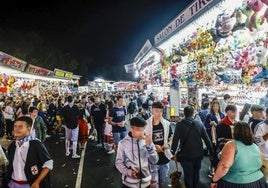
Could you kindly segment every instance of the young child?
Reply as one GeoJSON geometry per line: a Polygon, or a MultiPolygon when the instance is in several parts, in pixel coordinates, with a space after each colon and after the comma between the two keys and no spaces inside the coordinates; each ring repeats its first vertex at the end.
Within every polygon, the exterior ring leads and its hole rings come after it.
{"type": "Polygon", "coordinates": [[[110,123],[109,125],[108,119],[106,119],[104,132],[104,141],[107,151],[108,154],[112,154],[115,153],[113,146],[114,146],[113,141],[112,125],[110,123]]]}
{"type": "Polygon", "coordinates": [[[123,187],[127,188],[130,187],[145,188],[150,186],[151,176],[149,165],[152,164],[156,164],[158,161],[158,155],[153,144],[151,135],[145,135],[145,131],[146,121],[142,118],[137,116],[130,120],[130,131],[124,139],[119,142],[115,165],[122,175],[123,187]]]}

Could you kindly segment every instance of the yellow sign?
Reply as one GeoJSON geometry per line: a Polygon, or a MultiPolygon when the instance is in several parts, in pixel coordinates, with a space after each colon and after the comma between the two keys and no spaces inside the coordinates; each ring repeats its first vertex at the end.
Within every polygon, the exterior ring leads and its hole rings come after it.
{"type": "Polygon", "coordinates": [[[65,75],[65,72],[57,70],[55,72],[55,76],[62,77],[66,76],[65,75]]]}
{"type": "Polygon", "coordinates": [[[170,115],[173,116],[175,115],[175,111],[174,107],[172,108],[170,108],[170,115]]]}
{"type": "Polygon", "coordinates": [[[73,74],[71,73],[66,72],[65,74],[65,78],[70,78],[70,80],[73,76],[73,74]]]}

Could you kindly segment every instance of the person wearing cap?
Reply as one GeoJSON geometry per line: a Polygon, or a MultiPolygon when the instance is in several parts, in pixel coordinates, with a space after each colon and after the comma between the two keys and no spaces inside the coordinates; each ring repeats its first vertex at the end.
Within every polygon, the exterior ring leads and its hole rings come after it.
{"type": "Polygon", "coordinates": [[[264,164],[263,172],[267,182],[268,180],[268,107],[266,110],[266,120],[262,123],[257,126],[255,134],[254,133],[255,143],[258,145],[263,156],[263,166],[264,164]]]}
{"type": "Polygon", "coordinates": [[[158,155],[155,148],[154,144],[153,144],[151,135],[145,135],[145,131],[146,121],[141,117],[136,116],[130,120],[130,130],[127,136],[119,142],[118,147],[118,151],[116,157],[115,165],[116,167],[122,175],[123,187],[125,188],[132,187],[139,188],[143,188],[150,187],[151,175],[149,164],[156,164],[158,160],[158,155]]]}
{"type": "Polygon", "coordinates": [[[252,116],[249,120],[249,126],[250,126],[253,133],[254,135],[258,126],[264,123],[264,108],[260,105],[253,104],[251,107],[251,112],[252,116]]]}

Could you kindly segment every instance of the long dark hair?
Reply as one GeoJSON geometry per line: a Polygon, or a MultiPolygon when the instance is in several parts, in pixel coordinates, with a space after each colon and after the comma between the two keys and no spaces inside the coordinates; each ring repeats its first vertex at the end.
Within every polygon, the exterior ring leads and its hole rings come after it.
{"type": "Polygon", "coordinates": [[[218,104],[219,108],[219,112],[218,110],[219,114],[221,114],[220,104],[218,100],[215,100],[211,102],[210,111],[211,114],[215,114],[215,113],[213,108],[214,104],[218,104]]]}
{"type": "Polygon", "coordinates": [[[251,104],[247,103],[245,103],[245,104],[239,115],[239,120],[242,121],[247,113],[248,113],[251,107],[251,104]]]}

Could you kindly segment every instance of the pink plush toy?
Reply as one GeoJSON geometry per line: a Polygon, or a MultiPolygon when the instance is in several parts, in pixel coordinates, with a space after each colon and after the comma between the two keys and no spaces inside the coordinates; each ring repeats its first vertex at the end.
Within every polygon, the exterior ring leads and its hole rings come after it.
{"type": "Polygon", "coordinates": [[[262,17],[258,15],[258,13],[263,7],[264,6],[262,0],[248,0],[247,3],[248,7],[253,11],[254,11],[253,15],[250,17],[249,28],[249,29],[251,32],[255,30],[253,29],[256,29],[263,23],[262,18],[262,17]]]}

